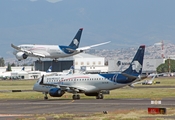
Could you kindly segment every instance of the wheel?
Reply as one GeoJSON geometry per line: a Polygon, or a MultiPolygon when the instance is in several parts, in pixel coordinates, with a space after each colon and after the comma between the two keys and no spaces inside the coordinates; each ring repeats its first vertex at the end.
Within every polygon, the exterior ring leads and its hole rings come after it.
{"type": "Polygon", "coordinates": [[[103,95],[104,94],[100,93],[96,96],[96,99],[103,99],[103,95]]]}
{"type": "Polygon", "coordinates": [[[80,95],[77,95],[77,99],[80,99],[80,95]]]}
{"type": "Polygon", "coordinates": [[[80,99],[80,95],[73,95],[72,98],[74,100],[80,99]]]}
{"type": "Polygon", "coordinates": [[[44,99],[47,100],[48,98],[49,97],[45,96],[44,99]]]}
{"type": "Polygon", "coordinates": [[[103,94],[100,94],[100,99],[103,99],[103,94]]]}
{"type": "Polygon", "coordinates": [[[75,95],[73,95],[72,98],[74,101],[76,99],[75,95]]]}

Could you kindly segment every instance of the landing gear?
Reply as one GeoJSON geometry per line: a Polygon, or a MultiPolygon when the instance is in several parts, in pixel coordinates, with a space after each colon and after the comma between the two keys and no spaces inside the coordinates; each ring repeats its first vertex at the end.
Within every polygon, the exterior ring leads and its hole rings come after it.
{"type": "Polygon", "coordinates": [[[96,99],[103,99],[103,95],[104,94],[100,93],[96,96],[96,99]]]}
{"type": "Polygon", "coordinates": [[[57,62],[59,61],[55,58],[54,60],[53,58],[53,62],[57,62]]]}
{"type": "Polygon", "coordinates": [[[45,93],[44,100],[47,100],[48,98],[47,94],[49,94],[45,92],[44,95],[45,93]]]}
{"type": "Polygon", "coordinates": [[[37,62],[42,63],[42,62],[40,58],[38,58],[37,62]]]}
{"type": "Polygon", "coordinates": [[[44,99],[47,100],[48,98],[49,97],[45,96],[44,99]]]}
{"type": "Polygon", "coordinates": [[[78,94],[76,95],[75,93],[72,97],[73,100],[77,100],[80,99],[80,95],[78,94]]]}

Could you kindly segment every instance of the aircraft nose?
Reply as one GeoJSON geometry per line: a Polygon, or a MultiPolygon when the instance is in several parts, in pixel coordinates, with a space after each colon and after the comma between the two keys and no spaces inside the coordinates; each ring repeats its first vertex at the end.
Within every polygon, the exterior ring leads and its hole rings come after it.
{"type": "Polygon", "coordinates": [[[33,89],[35,91],[37,91],[37,84],[34,84],[33,89]]]}

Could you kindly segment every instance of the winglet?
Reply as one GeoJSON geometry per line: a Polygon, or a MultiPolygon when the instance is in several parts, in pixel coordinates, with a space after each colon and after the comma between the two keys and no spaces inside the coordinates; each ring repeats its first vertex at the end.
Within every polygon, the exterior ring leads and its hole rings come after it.
{"type": "Polygon", "coordinates": [[[20,47],[16,46],[12,44],[11,43],[11,47],[12,47],[17,50],[21,50],[20,47]]]}

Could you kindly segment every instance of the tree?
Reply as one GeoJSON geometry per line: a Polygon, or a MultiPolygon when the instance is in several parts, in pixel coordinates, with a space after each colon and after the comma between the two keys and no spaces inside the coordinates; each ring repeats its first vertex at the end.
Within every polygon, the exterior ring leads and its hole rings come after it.
{"type": "Polygon", "coordinates": [[[9,62],[6,70],[7,71],[12,71],[11,68],[11,66],[9,62]]]}
{"type": "Polygon", "coordinates": [[[5,63],[3,57],[1,57],[0,60],[0,67],[4,67],[5,65],[5,63]]]}
{"type": "Polygon", "coordinates": [[[169,59],[167,59],[164,64],[162,64],[157,67],[157,71],[158,73],[171,72],[175,72],[175,60],[169,59]]]}

